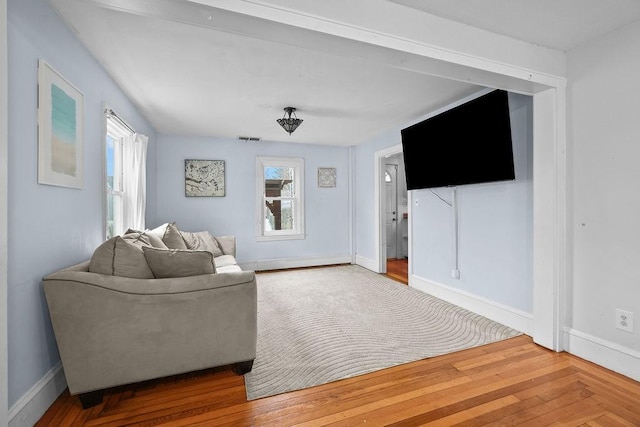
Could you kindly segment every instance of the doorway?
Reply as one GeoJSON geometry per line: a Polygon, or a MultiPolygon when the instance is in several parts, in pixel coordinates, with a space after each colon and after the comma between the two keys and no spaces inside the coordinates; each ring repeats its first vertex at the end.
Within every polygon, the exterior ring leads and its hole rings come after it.
{"type": "Polygon", "coordinates": [[[383,161],[384,165],[381,169],[382,179],[384,183],[384,197],[380,198],[380,211],[385,213],[385,229],[384,233],[385,243],[385,253],[386,267],[385,271],[387,276],[408,285],[408,196],[406,185],[402,152],[396,152],[385,157],[383,161]]]}
{"type": "Polygon", "coordinates": [[[386,259],[392,259],[399,258],[398,231],[398,188],[397,180],[398,164],[387,163],[385,166],[385,196],[386,246],[386,259]]]}

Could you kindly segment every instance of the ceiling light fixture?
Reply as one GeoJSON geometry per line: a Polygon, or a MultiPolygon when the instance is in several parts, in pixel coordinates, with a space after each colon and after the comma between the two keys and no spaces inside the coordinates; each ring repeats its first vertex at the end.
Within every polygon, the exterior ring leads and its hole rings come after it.
{"type": "Polygon", "coordinates": [[[303,121],[302,119],[298,119],[295,114],[296,108],[292,107],[284,107],[285,114],[282,119],[277,119],[278,124],[286,131],[290,134],[294,132],[303,121]],[[294,118],[291,117],[292,113],[294,116],[294,118]]]}

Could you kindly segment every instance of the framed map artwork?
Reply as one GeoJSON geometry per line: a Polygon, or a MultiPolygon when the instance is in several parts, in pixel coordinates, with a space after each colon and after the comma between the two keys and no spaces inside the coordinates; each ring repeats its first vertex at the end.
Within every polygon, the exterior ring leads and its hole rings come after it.
{"type": "Polygon", "coordinates": [[[225,196],[225,161],[221,160],[207,160],[185,159],[185,197],[221,197],[225,196]]]}

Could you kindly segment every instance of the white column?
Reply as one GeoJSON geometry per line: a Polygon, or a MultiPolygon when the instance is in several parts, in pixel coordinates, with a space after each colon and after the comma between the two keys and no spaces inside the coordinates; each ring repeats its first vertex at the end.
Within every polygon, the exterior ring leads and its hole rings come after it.
{"type": "Polygon", "coordinates": [[[0,0],[0,135],[0,425],[8,425],[8,395],[7,318],[7,234],[8,197],[7,192],[8,170],[8,94],[7,19],[7,0],[0,0]]]}

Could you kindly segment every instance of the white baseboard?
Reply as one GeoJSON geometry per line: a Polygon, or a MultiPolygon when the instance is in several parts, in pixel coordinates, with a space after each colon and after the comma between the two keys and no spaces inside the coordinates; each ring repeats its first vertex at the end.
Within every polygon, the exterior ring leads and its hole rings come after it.
{"type": "Polygon", "coordinates": [[[531,336],[533,332],[533,315],[525,312],[467,292],[453,288],[449,286],[431,281],[412,275],[409,279],[409,285],[421,291],[471,311],[492,320],[531,336]]]}
{"type": "Polygon", "coordinates": [[[379,268],[378,262],[375,260],[370,259],[357,255],[356,258],[355,263],[374,272],[379,273],[380,273],[379,268]]]}
{"type": "Polygon", "coordinates": [[[344,264],[352,264],[352,259],[351,255],[346,254],[327,257],[297,258],[288,258],[254,261],[239,263],[240,268],[246,271],[251,270],[257,271],[270,270],[307,267],[327,265],[344,264]]]}
{"type": "Polygon", "coordinates": [[[640,352],[600,338],[569,328],[564,328],[564,347],[567,352],[638,381],[640,381],[640,352]]]}
{"type": "Polygon", "coordinates": [[[59,362],[10,408],[8,415],[9,420],[8,427],[20,427],[33,426],[45,413],[60,395],[67,387],[66,381],[62,367],[61,362],[59,362]]]}

